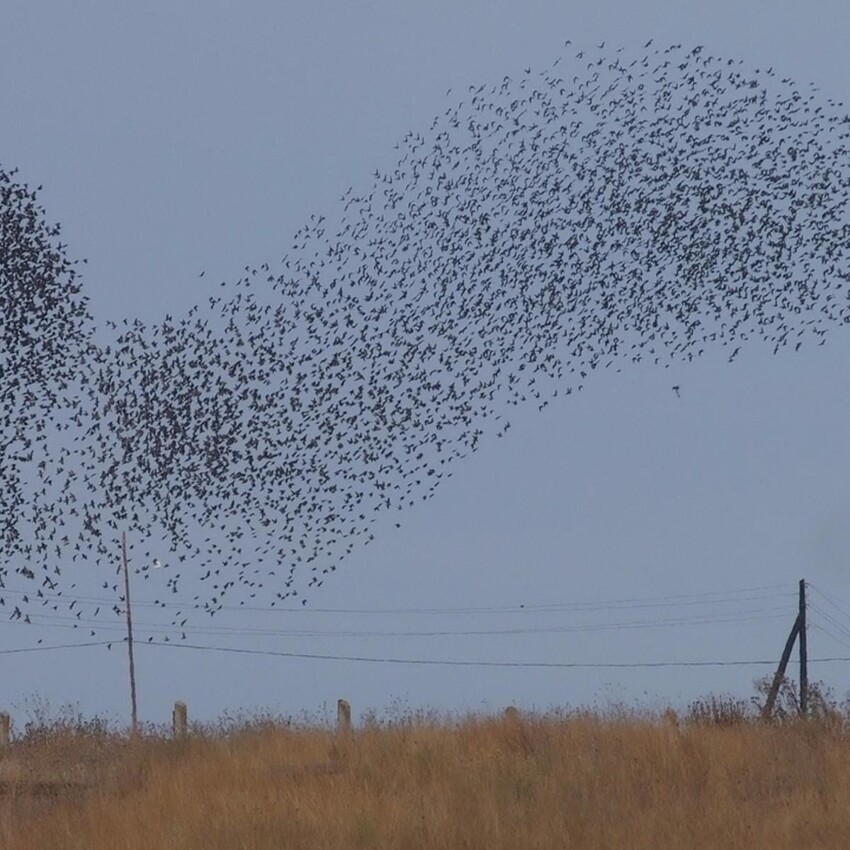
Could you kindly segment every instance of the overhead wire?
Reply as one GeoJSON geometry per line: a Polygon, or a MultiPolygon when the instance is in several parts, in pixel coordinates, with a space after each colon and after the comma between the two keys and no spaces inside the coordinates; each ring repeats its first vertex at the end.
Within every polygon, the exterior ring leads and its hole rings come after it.
{"type": "MultiPolygon", "coordinates": [[[[760,608],[709,615],[595,623],[573,623],[562,625],[503,628],[407,630],[303,629],[280,629],[263,627],[216,625],[178,626],[171,624],[136,621],[135,626],[139,631],[179,631],[187,634],[208,635],[226,634],[265,637],[370,638],[391,637],[494,636],[570,633],[723,624],[764,620],[787,616],[787,609],[775,606],[770,608],[760,608]]],[[[66,627],[95,626],[100,630],[126,631],[126,627],[118,622],[112,624],[87,618],[58,614],[45,614],[31,613],[28,625],[46,627],[66,627]]]]}
{"type": "MultiPolygon", "coordinates": [[[[271,650],[259,650],[179,643],[154,642],[145,644],[151,646],[188,649],[192,650],[281,657],[301,659],[393,664],[512,668],[599,669],[629,669],[676,667],[728,667],[776,665],[776,659],[673,661],[635,662],[541,662],[423,659],[290,652],[271,650]]],[[[850,656],[834,656],[810,659],[813,662],[850,662],[850,656]]]]}
{"type": "MultiPolygon", "coordinates": [[[[783,589],[784,585],[777,584],[744,588],[728,591],[712,591],[695,593],[554,603],[520,604],[491,606],[396,608],[332,608],[276,606],[229,605],[216,606],[214,611],[243,611],[308,614],[403,615],[476,615],[480,614],[568,612],[669,607],[674,606],[697,606],[796,597],[796,593],[783,589]]],[[[123,603],[123,597],[79,596],[42,593],[38,598],[45,601],[80,602],[110,606],[123,603]]],[[[196,601],[132,600],[133,607],[171,608],[193,610],[204,607],[196,601]]],[[[33,602],[38,594],[25,594],[21,591],[5,590],[5,596],[28,596],[33,602]]]]}
{"type": "Polygon", "coordinates": [[[837,643],[846,649],[850,649],[850,642],[844,640],[834,634],[831,630],[819,623],[810,623],[808,627],[824,633],[837,643]]]}
{"type": "Polygon", "coordinates": [[[834,627],[844,634],[845,638],[850,638],[850,629],[830,614],[815,603],[807,602],[807,609],[815,612],[822,617],[834,627]]]}
{"type": "Polygon", "coordinates": [[[82,648],[100,646],[105,646],[114,642],[112,641],[89,641],[89,642],[55,645],[22,647],[12,648],[0,649],[0,655],[51,651],[56,650],[82,648]]]}
{"type": "MultiPolygon", "coordinates": [[[[628,662],[543,662],[405,658],[386,656],[368,656],[293,652],[156,641],[151,641],[139,645],[172,648],[180,648],[196,651],[215,652],[299,659],[413,665],[507,668],[604,669],[689,668],[710,667],[737,667],[775,665],[775,659],[673,660],[628,662]]],[[[0,650],[0,654],[24,653],[103,646],[126,642],[125,637],[115,641],[100,641],[44,646],[13,648],[0,650]]],[[[808,659],[812,663],[850,663],[850,656],[826,656],[808,659]]]]}
{"type": "MultiPolygon", "coordinates": [[[[673,660],[621,662],[569,661],[511,661],[458,659],[412,658],[350,654],[301,652],[215,645],[162,640],[150,636],[138,642],[143,646],[176,647],[198,651],[310,660],[409,665],[504,668],[602,669],[629,669],[710,667],[774,666],[775,659],[673,660]]],[[[727,612],[720,616],[711,616],[611,623],[595,623],[525,629],[453,630],[418,632],[383,631],[363,632],[348,630],[321,631],[258,629],[242,627],[209,627],[201,629],[191,627],[184,632],[194,635],[272,636],[371,637],[484,635],[575,631],[737,622],[787,616],[787,610],[774,608],[727,612]]],[[[820,617],[840,632],[850,637],[850,630],[816,603],[807,602],[816,617],[810,626],[824,633],[848,649],[850,645],[819,621],[820,617]]],[[[103,646],[126,642],[126,634],[114,640],[105,640],[0,650],[0,654],[6,654],[103,646]]],[[[53,622],[39,624],[51,627],[74,628],[86,627],[90,621],[81,618],[33,614],[53,622]],[[59,619],[75,621],[58,623],[59,619]]],[[[813,663],[850,663],[850,656],[827,656],[808,659],[813,663]]],[[[141,635],[148,629],[162,630],[163,626],[140,622],[141,635]]],[[[111,628],[123,632],[123,626],[116,623],[111,628]]]]}
{"type": "MultiPolygon", "coordinates": [[[[832,598],[821,590],[820,590],[818,586],[807,581],[806,584],[807,588],[814,591],[819,597],[837,611],[850,623],[850,611],[840,605],[832,598]]],[[[812,604],[810,600],[807,600],[808,604],[812,604]]]]}
{"type": "MultiPolygon", "coordinates": [[[[382,637],[483,636],[574,632],[706,625],[769,619],[788,615],[785,607],[769,607],[644,620],[617,621],[612,623],[574,623],[563,625],[520,628],[407,630],[291,630],[213,625],[183,628],[141,621],[137,623],[139,643],[146,646],[178,646],[199,651],[247,654],[309,659],[422,665],[505,667],[606,668],[734,666],[773,664],[774,660],[614,662],[524,662],[459,660],[424,658],[405,659],[397,657],[318,653],[187,643],[185,639],[172,641],[157,639],[156,634],[173,630],[191,636],[372,638],[382,637]]],[[[601,602],[540,606],[537,613],[599,613],[603,611],[622,611],[624,603],[639,609],[677,606],[684,603],[730,605],[797,595],[790,593],[764,593],[759,598],[751,595],[760,591],[773,591],[776,585],[738,590],[610,600],[606,608],[601,602]]],[[[52,628],[78,629],[92,626],[123,634],[111,640],[28,648],[8,651],[31,651],[108,645],[126,641],[124,624],[108,624],[86,618],[49,613],[42,614],[32,613],[30,625],[52,628]]],[[[433,613],[453,613],[463,609],[371,609],[376,613],[419,613],[429,610],[433,613]]],[[[530,609],[502,606],[495,608],[473,610],[489,613],[511,612],[530,609]]],[[[362,613],[367,609],[347,609],[347,613],[362,613]]],[[[328,609],[342,614],[346,609],[328,609]]]]}

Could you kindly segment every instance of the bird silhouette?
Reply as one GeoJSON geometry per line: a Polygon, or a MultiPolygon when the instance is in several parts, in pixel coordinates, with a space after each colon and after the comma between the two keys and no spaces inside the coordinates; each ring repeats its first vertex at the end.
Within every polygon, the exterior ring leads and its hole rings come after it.
{"type": "MultiPolygon", "coordinates": [[[[271,604],[307,599],[356,547],[369,544],[381,515],[432,497],[458,461],[510,428],[509,409],[576,393],[600,370],[646,361],[662,366],[692,360],[713,347],[729,346],[731,362],[746,343],[759,340],[776,352],[850,323],[849,118],[840,104],[816,99],[793,81],[677,45],[652,50],[648,41],[642,53],[578,51],[533,75],[469,87],[470,96],[400,140],[398,162],[360,189],[343,192],[338,208],[310,218],[294,235],[279,263],[248,265],[239,280],[223,283],[186,313],[148,324],[133,318],[95,328],[72,261],[31,190],[0,169],[0,385],[3,391],[0,469],[0,578],[44,579],[42,605],[66,604],[58,584],[72,561],[99,566],[115,562],[122,530],[130,530],[130,556],[159,550],[168,566],[155,576],[172,595],[187,589],[191,608],[215,614],[230,597],[271,596],[271,604]]],[[[181,634],[188,617],[180,610],[171,623],[181,634]]]]}

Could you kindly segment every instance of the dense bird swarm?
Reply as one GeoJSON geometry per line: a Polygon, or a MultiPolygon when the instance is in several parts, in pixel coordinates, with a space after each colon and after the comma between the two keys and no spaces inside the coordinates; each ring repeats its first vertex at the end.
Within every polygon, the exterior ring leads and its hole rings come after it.
{"type": "Polygon", "coordinates": [[[579,391],[594,370],[641,361],[691,360],[713,346],[728,345],[730,360],[750,338],[798,349],[807,333],[820,342],[829,327],[850,322],[850,220],[848,210],[850,117],[792,81],[677,46],[657,51],[650,43],[637,58],[620,51],[564,56],[548,69],[471,88],[424,132],[410,132],[400,144],[398,163],[363,192],[347,191],[334,215],[310,217],[276,270],[263,263],[183,316],[148,325],[127,319],[96,344],[69,265],[23,189],[5,180],[1,299],[15,308],[3,317],[4,418],[3,483],[5,563],[32,571],[51,588],[55,568],[79,561],[114,562],[121,530],[130,531],[135,561],[146,571],[154,552],[163,552],[169,589],[196,579],[194,605],[214,612],[231,590],[243,601],[262,592],[282,601],[318,585],[369,532],[377,515],[429,496],[455,460],[476,449],[485,432],[504,434],[508,405],[530,401],[542,407],[554,396],[579,391]],[[47,497],[57,488],[38,463],[52,456],[63,471],[72,456],[78,475],[62,479],[66,501],[47,497]],[[23,535],[22,475],[38,495],[23,535]],[[76,398],[61,401],[70,368],[78,373],[76,398]],[[50,430],[56,400],[62,430],[50,430]]]}
{"type": "Polygon", "coordinates": [[[43,550],[44,541],[57,538],[74,506],[68,488],[76,473],[66,451],[50,439],[70,427],[81,425],[80,393],[73,389],[88,366],[92,326],[77,278],[75,263],[66,257],[65,246],[59,241],[60,227],[45,223],[43,208],[37,203],[36,192],[16,180],[15,172],[0,168],[0,398],[0,547],[5,563],[0,562],[0,584],[2,588],[11,559],[17,572],[27,578],[34,578],[33,563],[19,555],[43,550]],[[32,486],[39,480],[45,487],[32,486]]]}

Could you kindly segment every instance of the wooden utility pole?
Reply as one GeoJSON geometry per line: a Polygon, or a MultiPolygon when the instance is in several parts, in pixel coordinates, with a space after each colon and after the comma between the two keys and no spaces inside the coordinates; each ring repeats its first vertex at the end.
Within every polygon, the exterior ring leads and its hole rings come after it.
{"type": "Polygon", "coordinates": [[[805,580],[801,579],[799,583],[799,610],[798,614],[799,628],[799,654],[800,672],[799,677],[800,699],[800,713],[804,718],[807,716],[808,700],[807,642],[806,627],[806,599],[805,580]]]}
{"type": "Polygon", "coordinates": [[[788,637],[785,646],[762,712],[762,717],[769,720],[772,715],[774,707],[796,639],[800,637],[800,714],[806,717],[808,698],[807,653],[806,634],[806,613],[805,580],[801,579],[799,583],[799,594],[798,613],[788,637]]]}
{"type": "Polygon", "coordinates": [[[137,705],[133,645],[132,619],[131,610],[130,587],[127,549],[126,532],[122,532],[122,560],[125,589],[125,605],[127,625],[127,634],[131,703],[131,734],[135,737],[137,733],[137,705]]]}

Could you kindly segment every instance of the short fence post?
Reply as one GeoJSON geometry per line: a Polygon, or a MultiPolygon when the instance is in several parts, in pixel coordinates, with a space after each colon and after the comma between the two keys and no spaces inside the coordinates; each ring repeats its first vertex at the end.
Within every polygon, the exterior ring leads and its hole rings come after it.
{"type": "Polygon", "coordinates": [[[187,707],[185,702],[178,701],[174,703],[173,716],[173,735],[176,740],[184,740],[187,736],[187,707]]]}
{"type": "Polygon", "coordinates": [[[343,699],[338,699],[338,716],[337,720],[338,732],[347,733],[351,731],[351,708],[349,703],[343,699]]]}
{"type": "Polygon", "coordinates": [[[0,712],[0,751],[3,751],[9,748],[10,744],[10,733],[11,721],[9,713],[4,711],[5,712],[0,712]]]}

